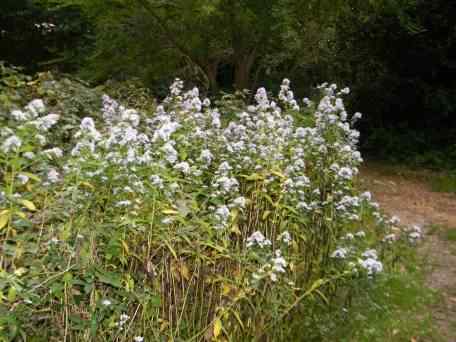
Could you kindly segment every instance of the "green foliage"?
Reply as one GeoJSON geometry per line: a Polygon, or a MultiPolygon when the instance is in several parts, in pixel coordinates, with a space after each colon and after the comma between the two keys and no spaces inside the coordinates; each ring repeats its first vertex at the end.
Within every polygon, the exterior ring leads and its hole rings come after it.
{"type": "Polygon", "coordinates": [[[58,68],[62,71],[75,71],[83,62],[90,49],[89,23],[82,18],[79,10],[75,6],[53,9],[42,7],[33,0],[3,0],[0,6],[0,59],[12,64],[24,67],[33,72],[45,68],[58,68]]]}
{"type": "Polygon", "coordinates": [[[446,240],[452,242],[456,242],[456,229],[454,228],[450,228],[446,230],[445,238],[446,240]]]}
{"type": "Polygon", "coordinates": [[[417,260],[408,260],[404,262],[407,269],[399,270],[378,282],[362,289],[353,297],[353,301],[348,309],[337,317],[331,317],[334,321],[333,329],[327,332],[324,340],[331,341],[336,339],[340,341],[407,341],[413,338],[429,341],[443,341],[434,327],[433,318],[428,310],[429,306],[437,300],[434,293],[425,286],[422,269],[415,269],[417,260]]]}
{"type": "MultiPolygon", "coordinates": [[[[95,341],[130,341],[137,335],[153,341],[170,340],[291,340],[304,327],[309,337],[322,337],[331,328],[332,320],[321,320],[331,313],[338,313],[361,293],[369,293],[378,281],[379,287],[396,268],[408,246],[407,233],[394,235],[394,240],[384,240],[392,227],[369,200],[370,194],[359,195],[351,180],[360,160],[356,148],[357,132],[351,130],[343,115],[310,115],[313,107],[300,110],[291,100],[287,80],[276,102],[270,102],[264,89],[256,93],[257,105],[249,106],[244,93],[226,95],[218,104],[223,114],[217,122],[218,111],[199,99],[196,88],[184,94],[180,80],[171,87],[172,94],[148,114],[129,109],[104,96],[102,110],[92,114],[95,120],[85,117],[71,135],[74,140],[66,141],[55,115],[48,115],[43,103],[36,99],[20,111],[2,111],[2,142],[0,146],[0,336],[5,341],[25,339],[95,341]],[[275,154],[233,148],[245,144],[244,139],[249,139],[275,154]],[[232,127],[246,132],[245,138],[230,134],[232,127]],[[259,125],[239,125],[248,115],[259,125]],[[309,127],[293,127],[292,115],[298,123],[307,122],[309,127]],[[212,151],[209,162],[200,156],[212,151]],[[362,264],[368,259],[376,268],[362,264]],[[336,247],[343,256],[333,254],[336,247]],[[276,103],[283,107],[283,116],[276,103]]],[[[41,91],[53,109],[60,108],[60,119],[66,121],[65,113],[78,118],[81,104],[90,109],[91,96],[82,92],[75,103],[68,94],[83,84],[41,76],[38,81],[32,81],[32,91],[41,91]]],[[[336,88],[325,88],[320,108],[343,113],[343,104],[336,100],[336,88]]],[[[131,89],[128,85],[119,91],[128,101],[131,89]]]]}
{"type": "Polygon", "coordinates": [[[83,74],[93,80],[105,80],[112,77],[122,80],[131,77],[140,77],[147,85],[158,86],[176,76],[195,81],[204,88],[215,92],[220,88],[237,89],[252,88],[275,77],[278,83],[283,72],[292,73],[311,64],[317,63],[338,9],[344,1],[308,1],[305,5],[295,0],[235,1],[180,0],[171,2],[158,0],[142,0],[109,2],[97,0],[42,0],[41,3],[59,8],[78,5],[95,27],[96,45],[89,64],[83,74]]]}
{"type": "Polygon", "coordinates": [[[456,193],[456,177],[454,174],[448,173],[450,174],[444,174],[433,177],[430,182],[433,191],[439,192],[456,193]]]}
{"type": "Polygon", "coordinates": [[[384,5],[372,12],[367,2],[352,1],[338,22],[332,52],[329,74],[338,75],[344,83],[350,84],[355,95],[351,100],[351,104],[365,114],[367,119],[361,127],[364,134],[363,146],[370,155],[386,159],[385,157],[411,161],[420,165],[454,167],[455,105],[455,84],[453,75],[455,71],[451,56],[456,46],[455,23],[454,18],[445,15],[455,11],[454,3],[444,0],[440,1],[383,1],[384,5]]]}

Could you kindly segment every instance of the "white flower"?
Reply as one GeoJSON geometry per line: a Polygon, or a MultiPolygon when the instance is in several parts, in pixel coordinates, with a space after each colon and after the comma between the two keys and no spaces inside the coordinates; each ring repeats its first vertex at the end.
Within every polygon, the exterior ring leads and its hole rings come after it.
{"type": "Polygon", "coordinates": [[[343,239],[348,240],[352,240],[354,239],[354,235],[351,233],[347,233],[343,239]]]}
{"type": "Polygon", "coordinates": [[[57,114],[49,114],[45,116],[38,118],[35,122],[36,125],[38,129],[42,131],[46,131],[48,130],[57,123],[60,118],[61,117],[57,114]]]}
{"type": "Polygon", "coordinates": [[[18,137],[15,135],[13,135],[11,136],[5,140],[1,146],[1,150],[5,153],[9,153],[10,151],[14,151],[21,147],[22,145],[22,140],[18,137]]]}
{"type": "Polygon", "coordinates": [[[369,276],[379,273],[383,271],[383,264],[379,261],[375,259],[371,258],[370,258],[363,260],[359,260],[359,264],[362,265],[360,266],[367,270],[369,276]]]}
{"type": "Polygon", "coordinates": [[[175,169],[181,172],[186,175],[188,175],[189,174],[191,170],[190,165],[186,162],[182,162],[175,165],[174,168],[175,169]]]}
{"type": "Polygon", "coordinates": [[[278,241],[282,241],[286,244],[289,245],[291,243],[292,239],[290,233],[287,231],[285,231],[278,235],[277,239],[278,241]]]}
{"type": "Polygon", "coordinates": [[[223,174],[227,174],[228,172],[228,171],[232,170],[232,168],[228,162],[225,161],[220,164],[218,169],[218,173],[223,174]]]}
{"type": "Polygon", "coordinates": [[[355,123],[362,118],[362,114],[358,112],[354,114],[352,118],[352,120],[351,118],[353,124],[355,123]]]}
{"type": "Polygon", "coordinates": [[[364,231],[357,231],[359,232],[355,233],[355,236],[360,238],[364,238],[366,235],[364,231]]]}
{"type": "Polygon", "coordinates": [[[121,117],[123,121],[129,121],[135,127],[139,125],[140,121],[140,116],[139,116],[137,111],[133,109],[126,109],[128,110],[124,110],[121,114],[121,117]]]}
{"type": "Polygon", "coordinates": [[[247,238],[247,242],[246,246],[249,247],[253,247],[251,246],[257,245],[262,248],[266,246],[268,246],[272,245],[271,241],[270,240],[265,238],[265,236],[259,231],[255,231],[251,236],[247,238]]]}
{"type": "Polygon", "coordinates": [[[55,245],[59,243],[61,241],[54,237],[50,239],[48,243],[50,245],[55,245]]]}
{"type": "Polygon", "coordinates": [[[86,117],[82,119],[80,126],[81,130],[86,131],[91,131],[95,129],[95,125],[94,120],[90,117],[86,117]]]}
{"type": "Polygon", "coordinates": [[[232,191],[236,191],[238,187],[239,183],[236,178],[232,178],[224,176],[215,180],[215,184],[219,186],[222,190],[223,192],[227,193],[232,191]]]}
{"type": "Polygon", "coordinates": [[[36,100],[32,100],[26,107],[26,108],[28,111],[34,118],[45,111],[45,107],[44,102],[40,99],[34,99],[36,100]]]}
{"type": "Polygon", "coordinates": [[[134,342],[143,342],[144,340],[145,339],[141,336],[135,336],[134,338],[134,342]]]}
{"type": "Polygon", "coordinates": [[[165,158],[169,163],[173,164],[177,161],[178,157],[178,154],[171,143],[172,142],[167,142],[161,149],[165,154],[165,158]]]}
{"type": "Polygon", "coordinates": [[[23,155],[25,158],[31,160],[35,158],[35,154],[32,152],[25,152],[23,155]]]}
{"type": "Polygon", "coordinates": [[[413,225],[411,229],[409,230],[408,237],[410,242],[414,243],[422,237],[422,232],[421,227],[417,225],[413,225]]]}
{"type": "Polygon", "coordinates": [[[119,207],[126,207],[131,205],[133,203],[129,200],[122,200],[124,201],[120,201],[116,203],[116,206],[119,207]]]}
{"type": "Polygon", "coordinates": [[[20,184],[24,185],[25,184],[29,181],[29,177],[23,174],[18,174],[17,177],[19,180],[20,184]]]}
{"type": "Polygon", "coordinates": [[[416,233],[420,234],[422,233],[422,229],[421,227],[417,225],[413,225],[411,230],[414,232],[416,232],[416,233]]]}
{"type": "Polygon", "coordinates": [[[29,118],[29,116],[25,113],[19,110],[12,110],[10,114],[13,119],[17,121],[27,121],[29,118]]]}
{"type": "Polygon", "coordinates": [[[167,122],[161,126],[154,134],[153,141],[155,141],[159,138],[163,140],[164,141],[169,141],[171,136],[180,126],[180,124],[176,122],[167,122]]]}
{"type": "Polygon", "coordinates": [[[150,179],[152,185],[153,185],[161,189],[163,188],[163,180],[159,177],[161,176],[155,175],[151,175],[149,179],[150,179]]]}
{"type": "Polygon", "coordinates": [[[313,104],[312,103],[307,97],[305,98],[303,98],[303,102],[305,106],[309,107],[313,104]]]}
{"type": "Polygon", "coordinates": [[[353,176],[353,170],[347,167],[343,167],[339,170],[338,175],[339,177],[345,179],[350,180],[353,176]]]}
{"type": "Polygon", "coordinates": [[[52,184],[53,183],[57,183],[59,180],[59,176],[60,176],[56,169],[52,168],[48,171],[47,176],[47,181],[52,184]]]}
{"type": "Polygon", "coordinates": [[[277,272],[281,273],[285,273],[286,272],[285,267],[286,269],[287,264],[286,260],[282,257],[281,252],[280,250],[276,250],[275,253],[276,257],[271,259],[272,263],[272,271],[277,273],[277,272]]]}
{"type": "Polygon", "coordinates": [[[37,139],[39,145],[43,146],[46,145],[47,141],[45,136],[40,134],[38,134],[34,137],[37,139]]]}
{"type": "Polygon", "coordinates": [[[349,250],[345,248],[338,248],[331,254],[331,258],[341,259],[345,259],[347,257],[349,250]]]}
{"type": "Polygon", "coordinates": [[[246,202],[246,201],[245,197],[241,196],[239,197],[237,197],[233,202],[233,206],[240,208],[245,208],[246,202]]]}
{"type": "Polygon", "coordinates": [[[102,305],[107,306],[109,306],[113,303],[109,300],[107,299],[103,299],[105,300],[102,300],[102,305]]]}
{"type": "Polygon", "coordinates": [[[421,236],[420,234],[416,232],[413,232],[408,235],[409,239],[412,242],[414,242],[422,237],[421,236]]]}
{"type": "Polygon", "coordinates": [[[370,201],[372,199],[372,195],[368,190],[367,192],[363,192],[360,196],[360,198],[364,199],[365,200],[370,201]]]}
{"type": "Polygon", "coordinates": [[[121,330],[123,329],[123,325],[125,325],[125,324],[130,318],[130,316],[126,314],[121,314],[119,318],[119,322],[116,323],[116,327],[117,325],[121,330]]]}
{"type": "Polygon", "coordinates": [[[346,95],[350,93],[350,89],[347,87],[345,88],[344,88],[339,92],[342,94],[346,95]]]}
{"type": "Polygon", "coordinates": [[[378,259],[377,251],[373,249],[368,249],[370,250],[366,250],[362,255],[362,257],[367,258],[374,259],[378,259]]]}
{"type": "Polygon", "coordinates": [[[217,229],[221,229],[222,228],[225,226],[230,214],[230,211],[228,207],[224,205],[223,205],[219,207],[218,207],[215,212],[215,216],[218,221],[220,224],[216,226],[217,229]]]}
{"type": "Polygon", "coordinates": [[[200,155],[199,160],[203,162],[207,165],[211,164],[213,157],[213,155],[210,150],[206,149],[204,150],[202,150],[200,155]]]}
{"type": "Polygon", "coordinates": [[[398,225],[400,222],[400,218],[398,216],[394,215],[395,216],[392,216],[389,222],[390,222],[390,224],[394,225],[398,225]]]}
{"type": "Polygon", "coordinates": [[[53,157],[57,158],[61,158],[63,156],[63,152],[60,148],[56,147],[54,148],[43,151],[44,154],[50,158],[54,158],[53,157]]]}
{"type": "Polygon", "coordinates": [[[396,235],[394,234],[388,234],[390,235],[386,235],[383,239],[383,242],[391,243],[395,241],[396,239],[396,235]]]}

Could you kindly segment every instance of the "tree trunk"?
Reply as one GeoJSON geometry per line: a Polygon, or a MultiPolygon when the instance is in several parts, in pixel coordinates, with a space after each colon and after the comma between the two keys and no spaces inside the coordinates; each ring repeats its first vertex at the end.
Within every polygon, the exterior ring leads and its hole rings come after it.
{"type": "Polygon", "coordinates": [[[236,57],[234,68],[235,66],[234,75],[234,86],[236,90],[241,90],[248,89],[250,85],[251,76],[251,72],[256,56],[256,48],[248,54],[240,55],[237,59],[236,57]]]}
{"type": "Polygon", "coordinates": [[[218,92],[218,86],[217,77],[219,61],[213,61],[206,66],[205,70],[209,83],[209,91],[214,94],[218,92]]]}

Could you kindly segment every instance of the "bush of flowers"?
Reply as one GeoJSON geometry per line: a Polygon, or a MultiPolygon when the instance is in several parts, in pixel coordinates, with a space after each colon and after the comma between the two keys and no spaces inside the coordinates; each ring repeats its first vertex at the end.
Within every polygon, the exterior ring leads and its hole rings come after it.
{"type": "Polygon", "coordinates": [[[361,114],[348,115],[341,98],[350,91],[325,84],[319,87],[322,95],[318,102],[295,100],[288,80],[284,80],[276,99],[260,87],[252,102],[240,105],[229,115],[200,97],[197,87],[186,92],[182,81],[176,80],[170,88],[170,95],[159,104],[151,115],[127,108],[108,96],[103,96],[101,112],[82,118],[69,146],[56,139],[55,130],[65,111],[57,114],[49,113],[44,102],[36,98],[23,108],[1,113],[4,124],[0,131],[0,336],[5,341],[34,337],[33,341],[161,341],[288,340],[309,334],[321,306],[341,308],[349,306],[350,290],[361,284],[372,283],[392,269],[400,251],[398,244],[413,242],[421,235],[417,227],[407,233],[398,229],[396,219],[385,219],[368,192],[361,194],[353,184],[362,160],[357,148],[359,133],[352,127],[361,114]]]}

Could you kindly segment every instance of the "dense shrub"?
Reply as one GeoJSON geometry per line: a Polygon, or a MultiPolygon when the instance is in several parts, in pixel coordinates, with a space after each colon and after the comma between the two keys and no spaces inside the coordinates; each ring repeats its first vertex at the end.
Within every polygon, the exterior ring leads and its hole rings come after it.
{"type": "Polygon", "coordinates": [[[350,127],[361,115],[348,116],[341,97],[350,90],[326,85],[321,86],[322,98],[317,106],[307,100],[301,109],[285,79],[277,99],[273,101],[263,87],[256,92],[254,104],[230,101],[230,114],[213,107],[209,99],[200,99],[197,87],[184,93],[182,81],[177,80],[170,88],[170,95],[149,115],[125,107],[104,95],[102,111],[81,120],[70,142],[64,144],[53,131],[73,108],[72,104],[61,106],[59,114],[48,114],[44,101],[34,100],[23,108],[1,113],[3,125],[0,131],[0,249],[0,337],[6,340],[28,336],[37,341],[62,340],[133,341],[192,340],[300,340],[303,334],[318,340],[323,322],[319,321],[319,307],[329,305],[337,311],[349,306],[353,291],[358,287],[367,286],[392,269],[400,251],[396,245],[418,239],[419,227],[405,234],[394,228],[396,221],[383,218],[368,192],[360,194],[352,183],[362,160],[357,148],[359,133],[350,127]]]}

